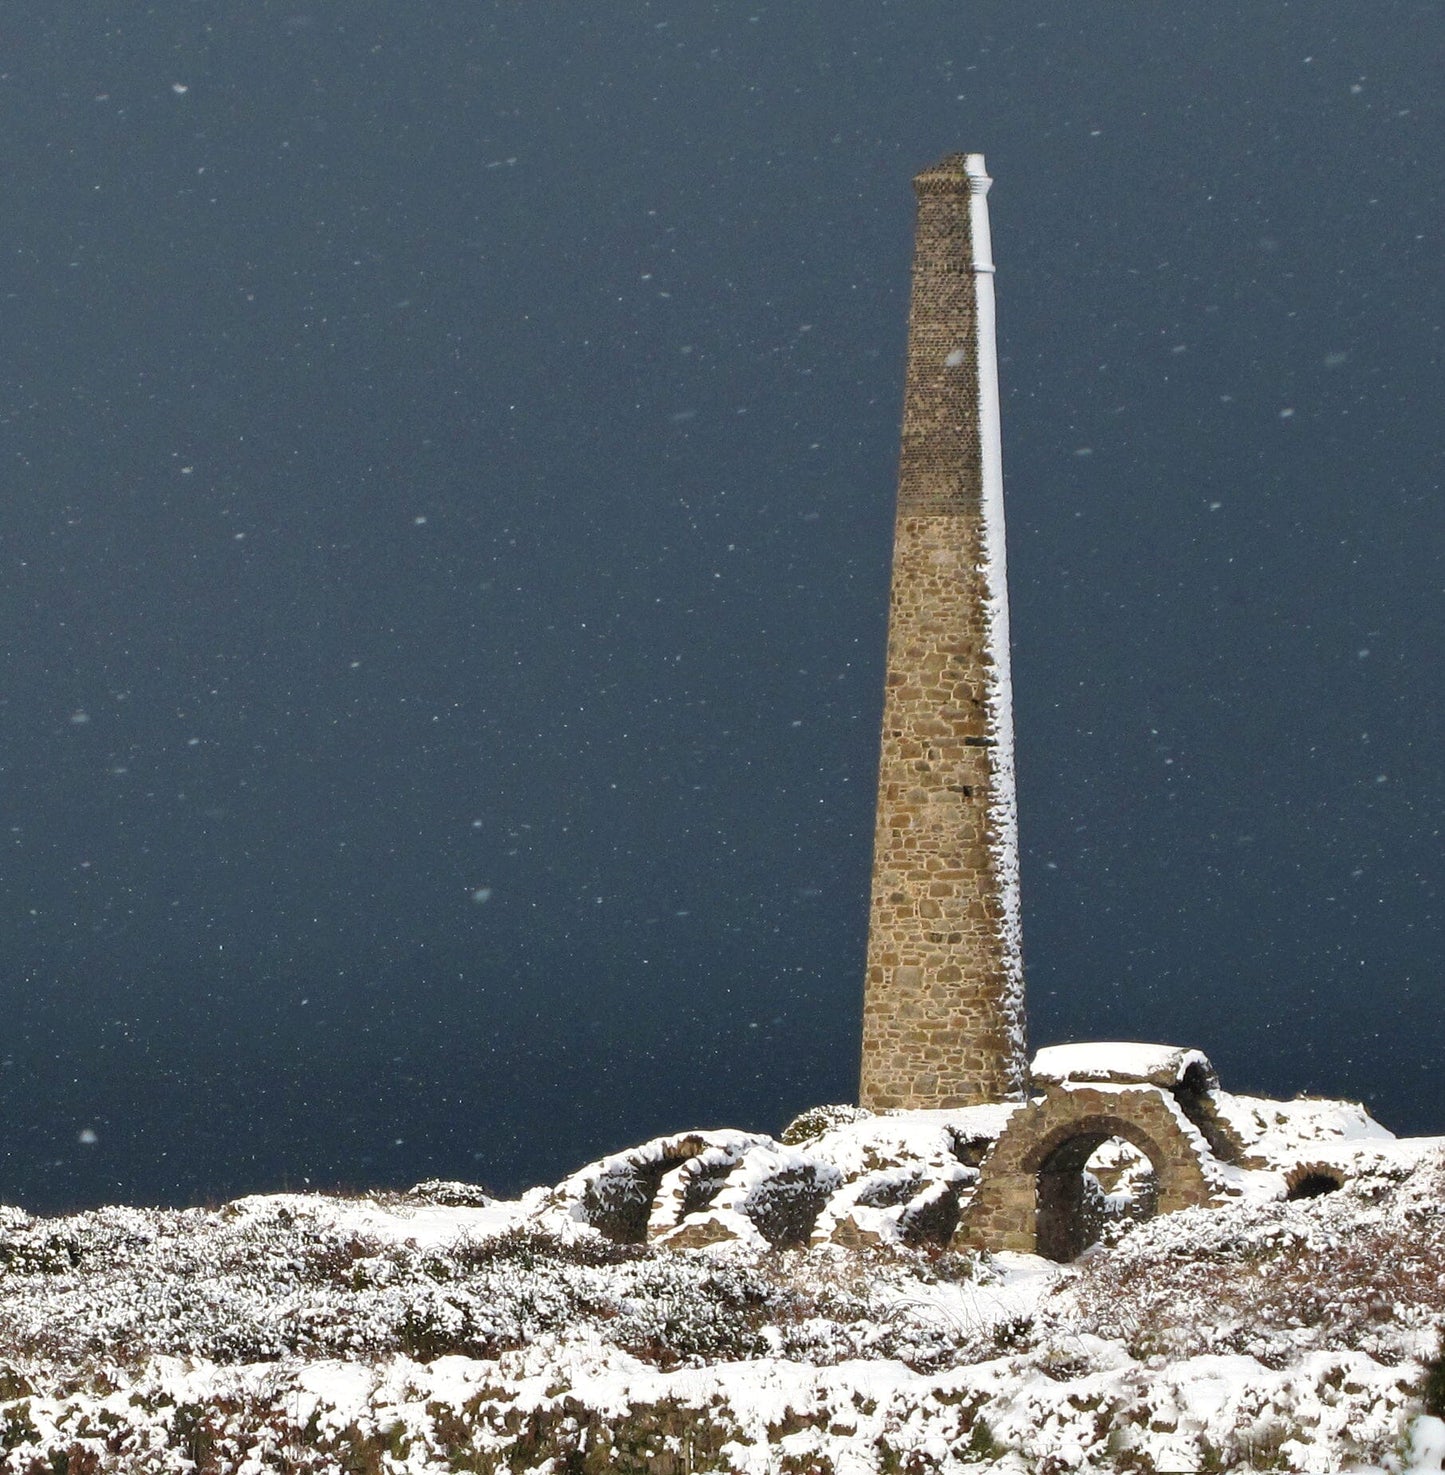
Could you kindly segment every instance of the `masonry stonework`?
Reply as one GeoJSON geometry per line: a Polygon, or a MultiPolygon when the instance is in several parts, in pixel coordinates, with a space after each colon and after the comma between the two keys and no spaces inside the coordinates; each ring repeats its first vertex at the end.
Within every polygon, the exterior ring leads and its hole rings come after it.
{"type": "Polygon", "coordinates": [[[916,178],[918,201],[865,993],[861,1102],[872,1109],[960,1107],[1020,1096],[1026,1084],[1018,913],[1014,791],[991,258],[984,196],[989,183],[980,155],[952,155],[916,178]]]}
{"type": "Polygon", "coordinates": [[[1057,1260],[1071,1260],[1087,1246],[1087,1239],[1072,1239],[1078,1229],[1078,1198],[1082,1190],[1082,1174],[1091,1153],[1109,1138],[1121,1138],[1145,1154],[1158,1177],[1158,1213],[1205,1205],[1224,1196],[1224,1183],[1211,1147],[1170,1090],[1144,1083],[1124,1085],[1065,1084],[1053,1086],[1013,1114],[984,1162],[978,1186],[954,1237],[954,1247],[1040,1253],[1057,1260]]]}

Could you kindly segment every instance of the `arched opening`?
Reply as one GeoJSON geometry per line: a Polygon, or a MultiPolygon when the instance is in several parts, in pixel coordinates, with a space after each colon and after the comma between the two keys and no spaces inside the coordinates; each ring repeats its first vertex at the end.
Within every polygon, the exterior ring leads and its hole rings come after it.
{"type": "Polygon", "coordinates": [[[1127,1139],[1098,1130],[1081,1132],[1056,1146],[1042,1162],[1037,1175],[1036,1249],[1041,1256],[1062,1262],[1076,1258],[1111,1225],[1151,1218],[1157,1207],[1159,1188],[1157,1171],[1148,1154],[1127,1139]]]}
{"type": "Polygon", "coordinates": [[[1176,1092],[1196,1097],[1204,1096],[1217,1086],[1217,1079],[1210,1068],[1195,1060],[1186,1067],[1177,1085],[1176,1092]]]}
{"type": "Polygon", "coordinates": [[[1172,1092],[1183,1113],[1204,1137],[1214,1155],[1224,1162],[1237,1163],[1243,1154],[1237,1135],[1219,1115],[1214,1095],[1219,1084],[1211,1066],[1195,1060],[1187,1066],[1172,1092]]]}
{"type": "Polygon", "coordinates": [[[1306,1171],[1289,1183],[1286,1196],[1288,1200],[1293,1201],[1315,1198],[1338,1190],[1342,1185],[1342,1179],[1333,1173],[1317,1169],[1306,1171]]]}
{"type": "Polygon", "coordinates": [[[696,1158],[707,1150],[707,1143],[698,1137],[686,1136],[679,1139],[646,1144],[640,1153],[616,1160],[611,1168],[587,1182],[582,1192],[581,1207],[587,1224],[613,1241],[626,1244],[640,1244],[646,1241],[651,1210],[663,1177],[673,1169],[696,1158]]]}

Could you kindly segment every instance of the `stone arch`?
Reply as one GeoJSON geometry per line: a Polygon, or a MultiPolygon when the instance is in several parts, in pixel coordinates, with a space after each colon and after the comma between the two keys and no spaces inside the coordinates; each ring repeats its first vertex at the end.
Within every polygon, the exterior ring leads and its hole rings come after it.
{"type": "Polygon", "coordinates": [[[1286,1199],[1294,1201],[1322,1196],[1338,1190],[1344,1186],[1345,1176],[1338,1167],[1329,1164],[1315,1163],[1298,1164],[1286,1176],[1286,1199]]]}
{"type": "Polygon", "coordinates": [[[1043,1253],[1062,1260],[1080,1253],[1078,1214],[1082,1192],[1082,1169],[1090,1154],[1103,1142],[1118,1136],[1149,1158],[1158,1179],[1157,1212],[1163,1213],[1210,1202],[1209,1146],[1188,1120],[1170,1091],[1151,1085],[1103,1086],[1065,1084],[1054,1088],[1012,1115],[981,1169],[979,1185],[963,1217],[954,1243],[975,1248],[1043,1253]]]}
{"type": "MultiPolygon", "coordinates": [[[[1025,1169],[1035,1177],[1035,1252],[1058,1262],[1073,1260],[1097,1238],[1097,1227],[1087,1210],[1085,1169],[1093,1153],[1108,1140],[1120,1139],[1135,1147],[1152,1165],[1158,1182],[1165,1170],[1164,1155],[1158,1143],[1134,1123],[1122,1117],[1085,1117],[1057,1128],[1025,1158],[1025,1169]]],[[[1157,1208],[1157,1189],[1150,1212],[1157,1208]]]]}
{"type": "MultiPolygon", "coordinates": [[[[1019,1164],[1023,1171],[1035,1173],[1044,1170],[1048,1162],[1073,1143],[1082,1139],[1093,1139],[1094,1147],[1110,1138],[1119,1137],[1137,1148],[1159,1168],[1162,1148],[1150,1132],[1126,1115],[1105,1112],[1095,1115],[1083,1114],[1067,1117],[1027,1145],[1019,1164]]],[[[1085,1153],[1081,1163],[1090,1155],[1085,1153]]]]}
{"type": "Polygon", "coordinates": [[[671,1170],[703,1153],[709,1145],[698,1135],[685,1135],[670,1139],[659,1139],[630,1154],[620,1154],[616,1160],[605,1160],[610,1171],[599,1173],[584,1185],[581,1196],[582,1215],[589,1226],[615,1242],[638,1245],[647,1239],[649,1220],[660,1183],[671,1170]]]}
{"type": "Polygon", "coordinates": [[[680,1179],[680,1170],[695,1162],[715,1170],[719,1179],[750,1152],[771,1141],[762,1135],[732,1131],[686,1132],[661,1137],[587,1165],[557,1187],[554,1200],[609,1239],[624,1243],[645,1243],[658,1210],[659,1191],[680,1179]]]}

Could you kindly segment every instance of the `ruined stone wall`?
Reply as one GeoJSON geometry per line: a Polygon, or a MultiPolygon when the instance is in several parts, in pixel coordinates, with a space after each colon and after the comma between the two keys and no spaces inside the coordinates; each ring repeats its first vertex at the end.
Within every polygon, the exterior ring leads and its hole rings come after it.
{"type": "Polygon", "coordinates": [[[1166,1213],[1208,1204],[1225,1189],[1210,1147],[1170,1092],[1152,1085],[1069,1085],[1055,1086],[1013,1114],[981,1168],[980,1181],[953,1238],[954,1248],[1048,1254],[1053,1259],[1072,1259],[1088,1241],[1071,1245],[1067,1253],[1056,1253],[1057,1246],[1068,1241],[1070,1226],[1047,1223],[1047,1216],[1061,1212],[1060,1194],[1050,1191],[1050,1179],[1077,1181],[1089,1154],[1103,1141],[1118,1136],[1145,1153],[1158,1176],[1157,1212],[1166,1213]]]}
{"type": "Polygon", "coordinates": [[[971,201],[988,183],[962,156],[952,156],[917,178],[918,207],[865,992],[861,1104],[874,1109],[955,1107],[1017,1096],[1025,1082],[1022,981],[1018,950],[1013,838],[1011,721],[1008,710],[1006,613],[990,590],[983,411],[992,386],[980,382],[981,348],[992,362],[991,282],[982,344],[976,267],[989,263],[985,219],[971,201]]]}

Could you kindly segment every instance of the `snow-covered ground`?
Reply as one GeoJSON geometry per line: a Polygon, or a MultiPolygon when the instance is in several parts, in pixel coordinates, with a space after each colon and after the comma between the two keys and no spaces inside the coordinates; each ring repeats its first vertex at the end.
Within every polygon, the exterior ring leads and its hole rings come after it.
{"type": "Polygon", "coordinates": [[[966,1192],[978,1143],[997,1134],[1004,1113],[823,1114],[785,1143],[748,1133],[708,1132],[658,1139],[507,1204],[453,1183],[355,1199],[268,1194],[205,1211],[102,1210],[48,1221],[0,1210],[0,1471],[222,1472],[703,1471],[846,1475],[850,1472],[1012,1471],[1441,1470],[1445,1423],[1425,1412],[1426,1382],[1445,1320],[1445,1143],[1394,1140],[1356,1107],[1218,1098],[1256,1163],[1233,1202],[1116,1227],[1080,1260],[1066,1267],[1030,1256],[957,1254],[927,1239],[940,1198],[966,1192]],[[1286,1199],[1290,1162],[1334,1165],[1345,1186],[1307,1199],[1286,1199]],[[855,1247],[828,1241],[848,1219],[855,1247]]]}

